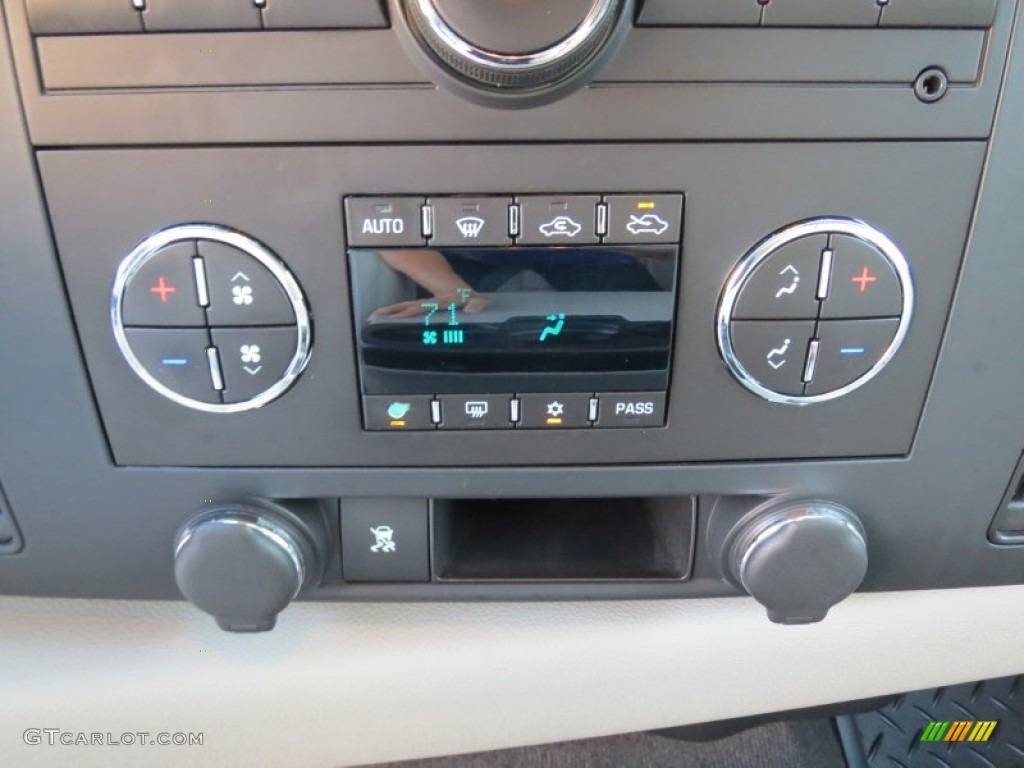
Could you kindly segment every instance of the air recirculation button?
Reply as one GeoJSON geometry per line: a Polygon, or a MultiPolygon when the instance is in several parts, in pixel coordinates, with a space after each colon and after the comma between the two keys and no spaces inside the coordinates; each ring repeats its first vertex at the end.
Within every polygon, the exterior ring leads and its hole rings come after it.
{"type": "Polygon", "coordinates": [[[121,351],[136,374],[153,389],[174,402],[200,411],[227,413],[249,410],[265,405],[284,393],[295,381],[308,361],[311,342],[310,317],[299,285],[284,264],[260,242],[232,230],[208,224],[188,224],[165,229],[145,239],[123,260],[115,279],[112,300],[112,326],[121,351]]]}

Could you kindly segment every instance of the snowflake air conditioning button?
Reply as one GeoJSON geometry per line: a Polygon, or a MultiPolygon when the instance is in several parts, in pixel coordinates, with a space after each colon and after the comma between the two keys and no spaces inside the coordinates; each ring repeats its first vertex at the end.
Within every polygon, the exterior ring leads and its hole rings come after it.
{"type": "Polygon", "coordinates": [[[225,403],[236,403],[248,401],[266,390],[284,376],[294,355],[298,342],[296,326],[281,327],[225,328],[212,328],[211,333],[213,345],[217,350],[224,387],[223,395],[225,403]]]}
{"type": "Polygon", "coordinates": [[[586,428],[591,426],[590,415],[590,406],[591,394],[566,394],[520,394],[522,418],[518,426],[525,429],[549,429],[586,428]]]}
{"type": "Polygon", "coordinates": [[[203,259],[209,299],[207,314],[210,326],[286,325],[296,323],[292,305],[278,280],[261,264],[246,252],[223,243],[207,241],[199,241],[199,252],[203,259]]]}

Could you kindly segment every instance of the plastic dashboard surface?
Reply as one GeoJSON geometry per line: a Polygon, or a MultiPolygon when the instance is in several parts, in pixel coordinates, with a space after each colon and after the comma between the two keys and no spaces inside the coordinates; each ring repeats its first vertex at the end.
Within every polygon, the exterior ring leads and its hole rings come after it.
{"type": "Polygon", "coordinates": [[[0,650],[7,668],[0,703],[0,746],[10,763],[27,768],[71,763],[86,768],[126,765],[209,767],[263,765],[285,768],[332,768],[630,732],[862,698],[1015,673],[1024,667],[1024,611],[1007,609],[1024,601],[1024,587],[854,596],[818,626],[782,627],[766,622],[760,608],[748,600],[477,605],[297,605],[274,633],[228,636],[186,604],[141,602],[0,600],[0,650]],[[126,732],[203,734],[203,745],[68,746],[24,743],[23,733],[29,729],[52,728],[71,735],[98,733],[119,741],[126,732]]]}

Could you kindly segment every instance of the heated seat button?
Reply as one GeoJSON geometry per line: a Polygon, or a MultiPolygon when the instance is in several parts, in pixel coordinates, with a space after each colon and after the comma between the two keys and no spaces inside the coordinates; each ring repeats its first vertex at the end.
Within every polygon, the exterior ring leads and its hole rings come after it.
{"type": "Polygon", "coordinates": [[[798,396],[803,394],[803,376],[809,344],[815,328],[815,321],[736,321],[731,324],[732,348],[738,362],[752,379],[767,389],[781,394],[798,396]]]}
{"type": "Polygon", "coordinates": [[[193,241],[184,241],[164,247],[143,264],[128,281],[123,295],[122,316],[123,324],[127,326],[204,326],[206,322],[205,312],[199,302],[194,267],[195,245],[193,241]]]}
{"type": "Polygon", "coordinates": [[[511,395],[443,395],[438,398],[440,402],[442,418],[439,428],[443,430],[503,429],[512,429],[510,407],[511,395]]]}
{"type": "Polygon", "coordinates": [[[399,499],[375,498],[371,499],[344,499],[341,504],[342,571],[344,580],[350,582],[422,582],[430,580],[428,502],[423,499],[399,499]]]}
{"type": "Polygon", "coordinates": [[[596,196],[522,196],[517,198],[521,212],[520,233],[518,241],[520,245],[548,245],[552,246],[586,244],[596,244],[598,240],[596,228],[597,206],[600,199],[596,196]]]}
{"type": "Polygon", "coordinates": [[[852,236],[836,234],[832,236],[832,249],[834,253],[834,263],[827,298],[823,303],[821,316],[828,319],[844,318],[898,317],[902,314],[903,297],[900,279],[888,258],[870,244],[852,236]]]}
{"type": "Polygon", "coordinates": [[[806,389],[806,395],[820,395],[845,387],[863,376],[875,366],[888,351],[897,333],[900,321],[896,319],[877,320],[852,320],[824,321],[819,324],[817,358],[806,389]]]}
{"type": "Polygon", "coordinates": [[[827,235],[814,235],[797,239],[780,247],[759,264],[742,286],[732,316],[737,319],[816,319],[818,312],[818,288],[820,265],[828,242],[827,235]]]}
{"type": "Polygon", "coordinates": [[[285,374],[295,354],[298,341],[296,326],[283,327],[235,328],[215,328],[211,330],[212,342],[217,349],[224,386],[224,402],[237,403],[252,399],[276,384],[285,374]]]}
{"type": "Polygon", "coordinates": [[[430,240],[430,246],[510,246],[512,241],[509,233],[509,207],[512,202],[511,198],[489,197],[473,197],[469,198],[431,198],[426,202],[432,211],[433,234],[430,240]]]}
{"type": "Polygon", "coordinates": [[[205,274],[209,298],[208,317],[211,326],[283,325],[296,322],[292,306],[281,284],[265,266],[246,252],[224,244],[210,241],[200,241],[198,246],[205,274]]]}
{"type": "Polygon", "coordinates": [[[531,429],[587,428],[591,425],[590,416],[590,402],[592,398],[590,394],[523,394],[519,396],[520,406],[520,428],[531,429]]]}
{"type": "Polygon", "coordinates": [[[148,374],[161,385],[175,394],[205,403],[221,403],[220,395],[214,387],[207,351],[211,344],[206,329],[136,328],[126,328],[125,335],[131,352],[148,374]]]}
{"type": "Polygon", "coordinates": [[[681,238],[682,212],[683,197],[678,194],[665,195],[615,195],[605,196],[608,220],[604,242],[612,244],[657,243],[667,244],[678,243],[681,238]]]}
{"type": "Polygon", "coordinates": [[[434,429],[434,408],[432,396],[416,395],[373,395],[363,397],[364,421],[365,429],[369,431],[413,431],[434,429]]]}
{"type": "Polygon", "coordinates": [[[603,428],[659,427],[664,425],[666,397],[664,392],[638,392],[634,393],[608,393],[598,394],[598,416],[595,426],[603,428]]]}

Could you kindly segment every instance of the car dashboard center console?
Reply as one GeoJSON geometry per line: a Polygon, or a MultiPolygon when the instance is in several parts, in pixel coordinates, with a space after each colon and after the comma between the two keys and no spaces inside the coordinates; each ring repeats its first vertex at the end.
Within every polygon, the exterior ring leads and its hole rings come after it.
{"type": "Polygon", "coordinates": [[[220,0],[216,2],[5,0],[2,5],[48,238],[10,256],[4,350],[30,347],[41,368],[15,366],[4,386],[10,441],[0,463],[0,589],[10,593],[189,598],[229,630],[267,630],[290,600],[432,600],[698,597],[750,593],[781,623],[814,622],[852,591],[1020,583],[1024,560],[1017,463],[1024,441],[1019,399],[1020,266],[1002,216],[984,206],[1021,179],[1020,159],[1001,164],[1000,124],[1023,111],[1008,69],[1019,12],[1015,0],[734,0],[579,0],[555,2],[220,0]],[[40,454],[16,450],[18,434],[40,454]]]}

